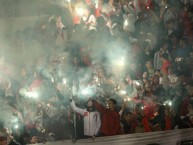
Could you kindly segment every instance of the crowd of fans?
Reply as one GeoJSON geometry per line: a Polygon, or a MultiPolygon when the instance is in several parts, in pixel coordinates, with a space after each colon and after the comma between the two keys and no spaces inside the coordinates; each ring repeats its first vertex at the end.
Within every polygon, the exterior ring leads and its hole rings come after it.
{"type": "Polygon", "coordinates": [[[0,62],[0,105],[1,109],[0,126],[0,133],[2,144],[33,144],[68,139],[77,139],[90,138],[94,139],[99,136],[108,136],[124,134],[159,131],[188,128],[193,127],[193,23],[193,2],[189,0],[147,0],[97,1],[83,1],[67,2],[65,9],[69,12],[69,19],[64,19],[62,14],[49,17],[38,21],[34,27],[28,27],[21,31],[16,32],[14,41],[10,42],[8,46],[12,48],[11,52],[18,56],[13,60],[5,53],[1,53],[0,62]],[[65,25],[67,21],[72,21],[73,25],[65,25]],[[24,60],[19,57],[23,55],[27,56],[24,60]],[[36,52],[34,56],[34,49],[36,52]]]}

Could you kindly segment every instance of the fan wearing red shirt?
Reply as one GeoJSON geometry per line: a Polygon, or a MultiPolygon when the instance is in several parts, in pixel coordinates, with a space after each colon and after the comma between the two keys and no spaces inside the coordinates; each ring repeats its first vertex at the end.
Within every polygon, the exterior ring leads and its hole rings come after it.
{"type": "Polygon", "coordinates": [[[110,99],[109,101],[108,99],[108,104],[109,108],[107,108],[100,104],[96,101],[95,100],[93,101],[94,105],[95,108],[100,112],[102,116],[102,120],[101,127],[100,131],[102,135],[107,136],[117,135],[121,134],[120,117],[120,113],[115,110],[116,102],[114,99],[110,99]]]}
{"type": "Polygon", "coordinates": [[[171,67],[171,62],[169,60],[168,55],[169,54],[166,53],[162,54],[161,58],[162,62],[162,64],[161,71],[163,75],[168,75],[168,69],[170,65],[171,67]]]}

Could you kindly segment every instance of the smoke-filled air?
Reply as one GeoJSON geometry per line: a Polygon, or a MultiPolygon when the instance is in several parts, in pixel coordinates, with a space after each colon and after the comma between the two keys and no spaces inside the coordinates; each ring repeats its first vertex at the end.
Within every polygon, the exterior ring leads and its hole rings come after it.
{"type": "Polygon", "coordinates": [[[0,0],[0,144],[15,145],[35,144],[63,140],[70,140],[77,141],[81,139],[94,139],[106,136],[162,131],[187,128],[193,127],[193,47],[193,0],[0,0]]]}

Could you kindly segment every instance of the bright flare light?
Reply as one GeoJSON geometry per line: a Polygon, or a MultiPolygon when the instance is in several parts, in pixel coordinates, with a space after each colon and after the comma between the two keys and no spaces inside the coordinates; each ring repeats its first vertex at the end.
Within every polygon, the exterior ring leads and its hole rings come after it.
{"type": "Polygon", "coordinates": [[[128,26],[128,20],[125,20],[124,23],[125,26],[128,26]]]}
{"type": "Polygon", "coordinates": [[[172,106],[172,101],[169,100],[165,102],[164,105],[167,105],[172,106]]]}
{"type": "Polygon", "coordinates": [[[84,9],[79,7],[75,8],[76,12],[79,16],[82,16],[84,13],[84,9]]]}
{"type": "Polygon", "coordinates": [[[138,86],[142,85],[138,82],[139,81],[134,80],[133,83],[138,86]]]}
{"type": "Polygon", "coordinates": [[[98,5],[98,0],[97,0],[95,6],[96,10],[98,8],[99,4],[98,5]]]}
{"type": "Polygon", "coordinates": [[[118,57],[120,58],[116,58],[113,62],[114,67],[118,68],[114,71],[121,70],[124,68],[125,64],[125,58],[123,57],[118,57]]]}
{"type": "Polygon", "coordinates": [[[39,94],[36,92],[26,92],[26,96],[28,96],[30,98],[38,98],[39,94]]]}
{"type": "Polygon", "coordinates": [[[170,106],[172,106],[172,101],[169,101],[168,104],[170,106]]]}
{"type": "Polygon", "coordinates": [[[19,127],[19,125],[17,124],[13,126],[15,127],[13,128],[18,129],[19,127]]]}
{"type": "Polygon", "coordinates": [[[128,98],[127,101],[131,101],[131,98],[128,98]]]}
{"type": "Polygon", "coordinates": [[[92,95],[93,92],[92,91],[90,88],[86,88],[82,90],[81,93],[83,95],[87,95],[85,96],[89,95],[92,95]]]}
{"type": "Polygon", "coordinates": [[[125,90],[121,90],[120,93],[121,95],[125,95],[126,93],[126,91],[125,90]]]}
{"type": "Polygon", "coordinates": [[[55,78],[51,77],[51,82],[54,83],[54,79],[55,78]]]}
{"type": "Polygon", "coordinates": [[[66,78],[63,78],[63,83],[65,86],[67,82],[66,78]]]}
{"type": "Polygon", "coordinates": [[[121,57],[119,61],[119,66],[123,67],[125,63],[124,62],[124,57],[121,57]]]}
{"type": "Polygon", "coordinates": [[[141,84],[139,82],[135,82],[137,83],[135,84],[139,86],[141,84]]]}
{"type": "Polygon", "coordinates": [[[124,101],[131,101],[131,98],[127,98],[129,99],[124,99],[124,101]]]}

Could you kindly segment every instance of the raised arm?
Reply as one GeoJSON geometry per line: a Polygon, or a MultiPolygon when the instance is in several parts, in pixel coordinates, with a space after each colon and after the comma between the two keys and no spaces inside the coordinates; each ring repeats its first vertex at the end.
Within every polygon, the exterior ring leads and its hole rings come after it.
{"type": "Polygon", "coordinates": [[[120,111],[119,112],[120,118],[122,115],[122,114],[125,110],[125,109],[127,106],[128,101],[124,101],[122,104],[122,107],[120,111]]]}
{"type": "Polygon", "coordinates": [[[102,104],[99,103],[95,100],[93,100],[94,107],[100,112],[102,113],[106,110],[106,106],[105,108],[102,104]]]}
{"type": "Polygon", "coordinates": [[[85,110],[83,109],[79,109],[81,108],[76,107],[75,103],[72,99],[70,102],[70,104],[71,108],[76,112],[82,115],[83,116],[84,116],[85,110]]]}

